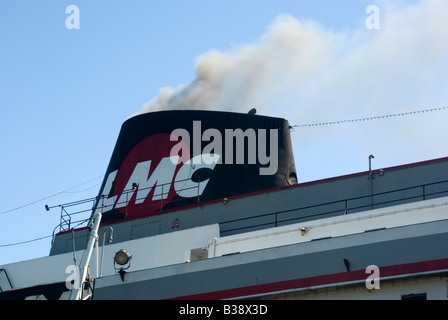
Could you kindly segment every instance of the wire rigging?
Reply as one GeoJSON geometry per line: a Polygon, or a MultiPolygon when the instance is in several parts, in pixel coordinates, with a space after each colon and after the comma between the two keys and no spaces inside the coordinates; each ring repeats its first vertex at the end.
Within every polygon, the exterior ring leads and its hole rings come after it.
{"type": "Polygon", "coordinates": [[[0,245],[0,249],[2,247],[6,247],[19,245],[29,243],[34,242],[45,239],[52,237],[52,235],[47,235],[49,236],[44,236],[39,238],[28,240],[20,242],[5,244],[0,245]]]}
{"type": "MultiPolygon", "coordinates": [[[[290,126],[290,128],[296,128],[311,127],[333,125],[366,121],[385,119],[395,117],[404,116],[408,116],[423,113],[439,111],[448,110],[448,107],[438,107],[429,109],[414,111],[392,114],[376,116],[354,119],[342,120],[327,122],[304,124],[299,124],[290,126]]],[[[69,191],[102,177],[104,176],[102,175],[88,181],[46,197],[23,205],[15,208],[0,212],[0,215],[15,211],[34,204],[48,199],[64,193],[80,193],[90,189],[94,188],[100,184],[81,190],[75,191],[69,191]]],[[[14,243],[0,245],[0,247],[6,247],[24,244],[41,240],[52,237],[52,235],[42,237],[38,238],[14,243]]]]}
{"type": "MultiPolygon", "coordinates": [[[[102,175],[82,183],[75,186],[67,189],[46,197],[40,199],[23,205],[6,211],[0,212],[0,214],[4,214],[18,210],[32,205],[61,194],[68,193],[73,193],[71,194],[79,193],[98,187],[99,183],[91,187],[80,190],[74,191],[70,191],[91,182],[103,177],[102,175]]],[[[37,238],[28,240],[12,243],[4,244],[0,244],[0,248],[15,246],[25,244],[42,240],[52,237],[54,235],[48,235],[37,238]]],[[[78,224],[75,228],[88,220],[89,219],[85,219],[78,224]]]]}
{"type": "Polygon", "coordinates": [[[61,194],[74,194],[84,192],[88,190],[92,189],[98,186],[100,183],[97,184],[91,187],[85,189],[74,191],[69,191],[81,186],[98,179],[103,177],[103,175],[102,175],[95,178],[94,178],[82,183],[75,186],[59,192],[40,199],[30,202],[14,208],[0,212],[0,215],[16,211],[43,201],[57,196],[61,194]]]}
{"type": "Polygon", "coordinates": [[[407,112],[393,114],[376,116],[354,119],[345,120],[341,120],[329,122],[314,123],[308,124],[304,124],[292,125],[291,128],[313,127],[318,126],[335,125],[339,124],[350,123],[375,120],[401,116],[406,116],[418,114],[422,113],[439,111],[446,110],[448,109],[448,107],[440,107],[438,108],[434,108],[422,110],[407,112]]]}

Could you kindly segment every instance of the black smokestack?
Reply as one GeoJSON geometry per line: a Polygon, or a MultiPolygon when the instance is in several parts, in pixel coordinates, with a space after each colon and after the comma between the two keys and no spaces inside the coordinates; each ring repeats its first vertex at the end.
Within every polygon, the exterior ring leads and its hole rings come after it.
{"type": "Polygon", "coordinates": [[[180,110],[176,111],[164,111],[141,114],[129,119],[123,124],[100,191],[100,197],[95,210],[103,210],[103,222],[130,217],[146,216],[162,213],[164,210],[272,188],[287,186],[296,183],[296,174],[289,132],[289,124],[285,119],[249,114],[208,111],[180,110]]]}

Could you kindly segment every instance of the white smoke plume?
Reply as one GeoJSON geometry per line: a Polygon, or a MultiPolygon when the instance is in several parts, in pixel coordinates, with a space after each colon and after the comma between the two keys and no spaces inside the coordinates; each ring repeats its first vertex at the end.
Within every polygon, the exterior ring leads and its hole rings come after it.
{"type": "MultiPolygon", "coordinates": [[[[195,67],[196,78],[192,83],[174,88],[169,87],[161,89],[158,96],[143,106],[142,113],[159,110],[190,109],[233,111],[245,113],[255,107],[258,114],[287,118],[291,124],[316,123],[399,113],[448,106],[448,0],[427,0],[405,5],[401,2],[375,2],[380,10],[380,30],[368,29],[365,24],[368,14],[360,11],[359,28],[330,30],[315,22],[303,22],[289,15],[278,15],[257,41],[224,52],[213,50],[198,57],[195,67]]],[[[405,120],[389,120],[315,129],[297,129],[293,137],[296,167],[300,168],[299,180],[303,181],[363,170],[368,154],[375,153],[375,165],[394,165],[446,156],[446,138],[448,134],[448,111],[410,117],[405,120]],[[303,172],[312,176],[303,176],[303,172]]]]}
{"type": "Polygon", "coordinates": [[[414,99],[421,91],[429,90],[431,94],[447,88],[439,82],[447,70],[448,44],[448,2],[435,0],[421,2],[412,6],[392,8],[388,3],[379,6],[381,13],[381,30],[369,30],[362,24],[359,29],[344,33],[325,29],[317,23],[300,21],[289,15],[278,15],[258,41],[224,52],[213,50],[198,57],[195,68],[196,78],[192,83],[175,88],[167,87],[160,89],[158,96],[144,106],[142,112],[177,109],[203,109],[237,111],[244,112],[254,107],[261,113],[300,118],[310,121],[322,120],[322,110],[328,115],[355,116],[371,115],[394,111],[407,111],[413,107],[403,101],[416,103],[414,99]]]}
{"type": "Polygon", "coordinates": [[[332,34],[311,23],[305,24],[288,15],[281,15],[276,18],[267,31],[256,43],[243,46],[227,52],[222,52],[214,50],[206,53],[198,58],[195,69],[197,77],[192,83],[175,88],[169,87],[162,88],[156,98],[145,105],[143,112],[174,109],[207,109],[236,111],[242,109],[250,110],[250,106],[264,104],[263,100],[270,97],[274,98],[287,87],[295,86],[300,87],[307,78],[312,79],[313,75],[327,63],[329,49],[334,41],[332,34]]]}

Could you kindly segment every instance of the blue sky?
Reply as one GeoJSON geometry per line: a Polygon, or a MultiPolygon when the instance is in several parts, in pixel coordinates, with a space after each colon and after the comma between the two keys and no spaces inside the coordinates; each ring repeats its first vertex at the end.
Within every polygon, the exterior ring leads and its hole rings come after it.
{"type": "MultiPolygon", "coordinates": [[[[261,114],[287,118],[292,125],[360,118],[435,108],[447,107],[448,89],[448,5],[443,1],[342,1],[260,0],[76,1],[19,1],[1,0],[0,5],[0,100],[1,114],[0,139],[1,155],[0,264],[45,256],[50,250],[50,238],[12,247],[6,245],[51,235],[59,220],[60,210],[45,211],[44,204],[55,205],[96,196],[122,123],[158,97],[161,88],[170,87],[174,93],[179,85],[187,85],[195,79],[204,62],[210,62],[214,52],[220,53],[220,61],[237,66],[258,57],[262,75],[245,98],[229,89],[226,96],[210,102],[209,109],[227,109],[226,101],[233,111],[246,112],[255,106],[261,114]],[[366,29],[366,7],[372,4],[380,9],[380,30],[366,29]],[[77,5],[80,11],[80,29],[66,29],[66,6],[77,5]],[[293,52],[278,64],[278,52],[293,52]]],[[[448,114],[447,109],[422,114],[338,125],[296,128],[292,134],[298,179],[303,182],[368,170],[368,154],[374,154],[373,168],[380,168],[448,156],[446,143],[448,114]]],[[[249,79],[252,70],[244,66],[240,68],[243,78],[249,79]]]]}

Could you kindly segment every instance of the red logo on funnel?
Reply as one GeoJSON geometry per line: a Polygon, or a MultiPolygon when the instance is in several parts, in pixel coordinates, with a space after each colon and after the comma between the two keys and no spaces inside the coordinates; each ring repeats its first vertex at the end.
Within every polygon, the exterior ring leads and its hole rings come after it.
{"type": "Polygon", "coordinates": [[[221,155],[208,153],[200,154],[190,159],[189,150],[186,144],[175,136],[168,134],[154,134],[144,139],[135,146],[126,157],[118,170],[110,172],[106,180],[101,199],[96,209],[105,212],[117,209],[126,216],[134,217],[154,214],[162,209],[176,197],[183,198],[199,197],[204,191],[210,179],[210,175],[221,155]]]}
{"type": "Polygon", "coordinates": [[[184,142],[170,141],[171,134],[155,134],[144,139],[136,145],[126,157],[121,166],[116,177],[114,189],[121,193],[121,196],[117,199],[116,206],[121,212],[127,216],[133,216],[146,215],[160,210],[177,195],[172,182],[182,164],[177,164],[179,156],[170,157],[170,152],[175,145],[184,142]]]}

